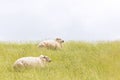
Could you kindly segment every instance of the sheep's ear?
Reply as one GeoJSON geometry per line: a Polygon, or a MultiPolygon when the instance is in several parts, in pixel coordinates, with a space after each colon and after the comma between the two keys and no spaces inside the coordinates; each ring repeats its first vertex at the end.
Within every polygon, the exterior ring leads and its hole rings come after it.
{"type": "Polygon", "coordinates": [[[61,38],[56,38],[56,40],[61,40],[61,38]]]}
{"type": "Polygon", "coordinates": [[[40,57],[44,57],[44,55],[40,55],[40,57]]]}
{"type": "Polygon", "coordinates": [[[62,40],[62,44],[63,43],[66,41],[62,40]]]}

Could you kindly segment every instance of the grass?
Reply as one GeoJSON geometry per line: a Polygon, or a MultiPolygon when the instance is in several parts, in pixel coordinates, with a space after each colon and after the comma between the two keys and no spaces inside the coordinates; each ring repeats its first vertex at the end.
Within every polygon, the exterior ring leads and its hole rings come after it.
{"type": "Polygon", "coordinates": [[[1,42],[0,45],[0,80],[120,80],[120,75],[119,77],[120,71],[120,43],[119,41],[109,42],[100,42],[96,43],[82,42],[71,41],[64,43],[64,47],[62,49],[58,50],[53,50],[41,49],[37,48],[35,43],[26,43],[22,44],[16,43],[7,43],[1,42]],[[52,60],[51,64],[50,62],[45,68],[27,70],[20,72],[16,72],[12,67],[13,64],[18,58],[28,56],[37,56],[41,55],[42,54],[49,56],[52,60]]]}

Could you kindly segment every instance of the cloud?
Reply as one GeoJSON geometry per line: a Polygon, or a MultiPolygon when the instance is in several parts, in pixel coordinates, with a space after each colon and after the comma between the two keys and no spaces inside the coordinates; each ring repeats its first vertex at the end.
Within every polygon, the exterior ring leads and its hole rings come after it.
{"type": "Polygon", "coordinates": [[[22,0],[18,1],[14,0],[2,0],[4,1],[0,1],[0,23],[0,40],[36,40],[48,38],[53,38],[59,36],[64,38],[67,40],[106,40],[119,39],[120,31],[119,33],[120,27],[119,29],[120,23],[119,24],[120,19],[120,12],[119,7],[120,1],[116,0],[99,0],[101,1],[95,0],[62,0],[58,1],[54,0],[22,0]]]}

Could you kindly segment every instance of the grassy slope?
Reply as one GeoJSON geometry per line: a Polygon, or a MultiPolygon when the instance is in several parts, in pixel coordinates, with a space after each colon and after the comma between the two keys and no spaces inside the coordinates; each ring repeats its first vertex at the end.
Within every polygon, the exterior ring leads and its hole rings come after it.
{"type": "Polygon", "coordinates": [[[102,42],[97,44],[93,43],[77,42],[68,42],[64,44],[64,48],[60,50],[53,50],[41,49],[37,48],[35,44],[29,43],[22,44],[12,43],[7,44],[5,43],[0,43],[0,80],[120,80],[120,75],[119,77],[120,71],[120,42],[102,42]],[[45,67],[46,68],[26,70],[22,72],[15,72],[12,67],[13,64],[15,60],[21,57],[28,56],[40,56],[38,55],[43,54],[49,56],[52,60],[52,62],[45,67]]]}

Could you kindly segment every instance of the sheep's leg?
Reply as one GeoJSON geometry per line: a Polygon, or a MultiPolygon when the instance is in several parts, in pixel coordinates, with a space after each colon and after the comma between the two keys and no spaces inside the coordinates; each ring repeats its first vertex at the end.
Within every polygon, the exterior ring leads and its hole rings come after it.
{"type": "Polygon", "coordinates": [[[13,66],[14,70],[19,71],[23,70],[25,68],[22,62],[21,62],[17,64],[16,64],[13,66]]]}

